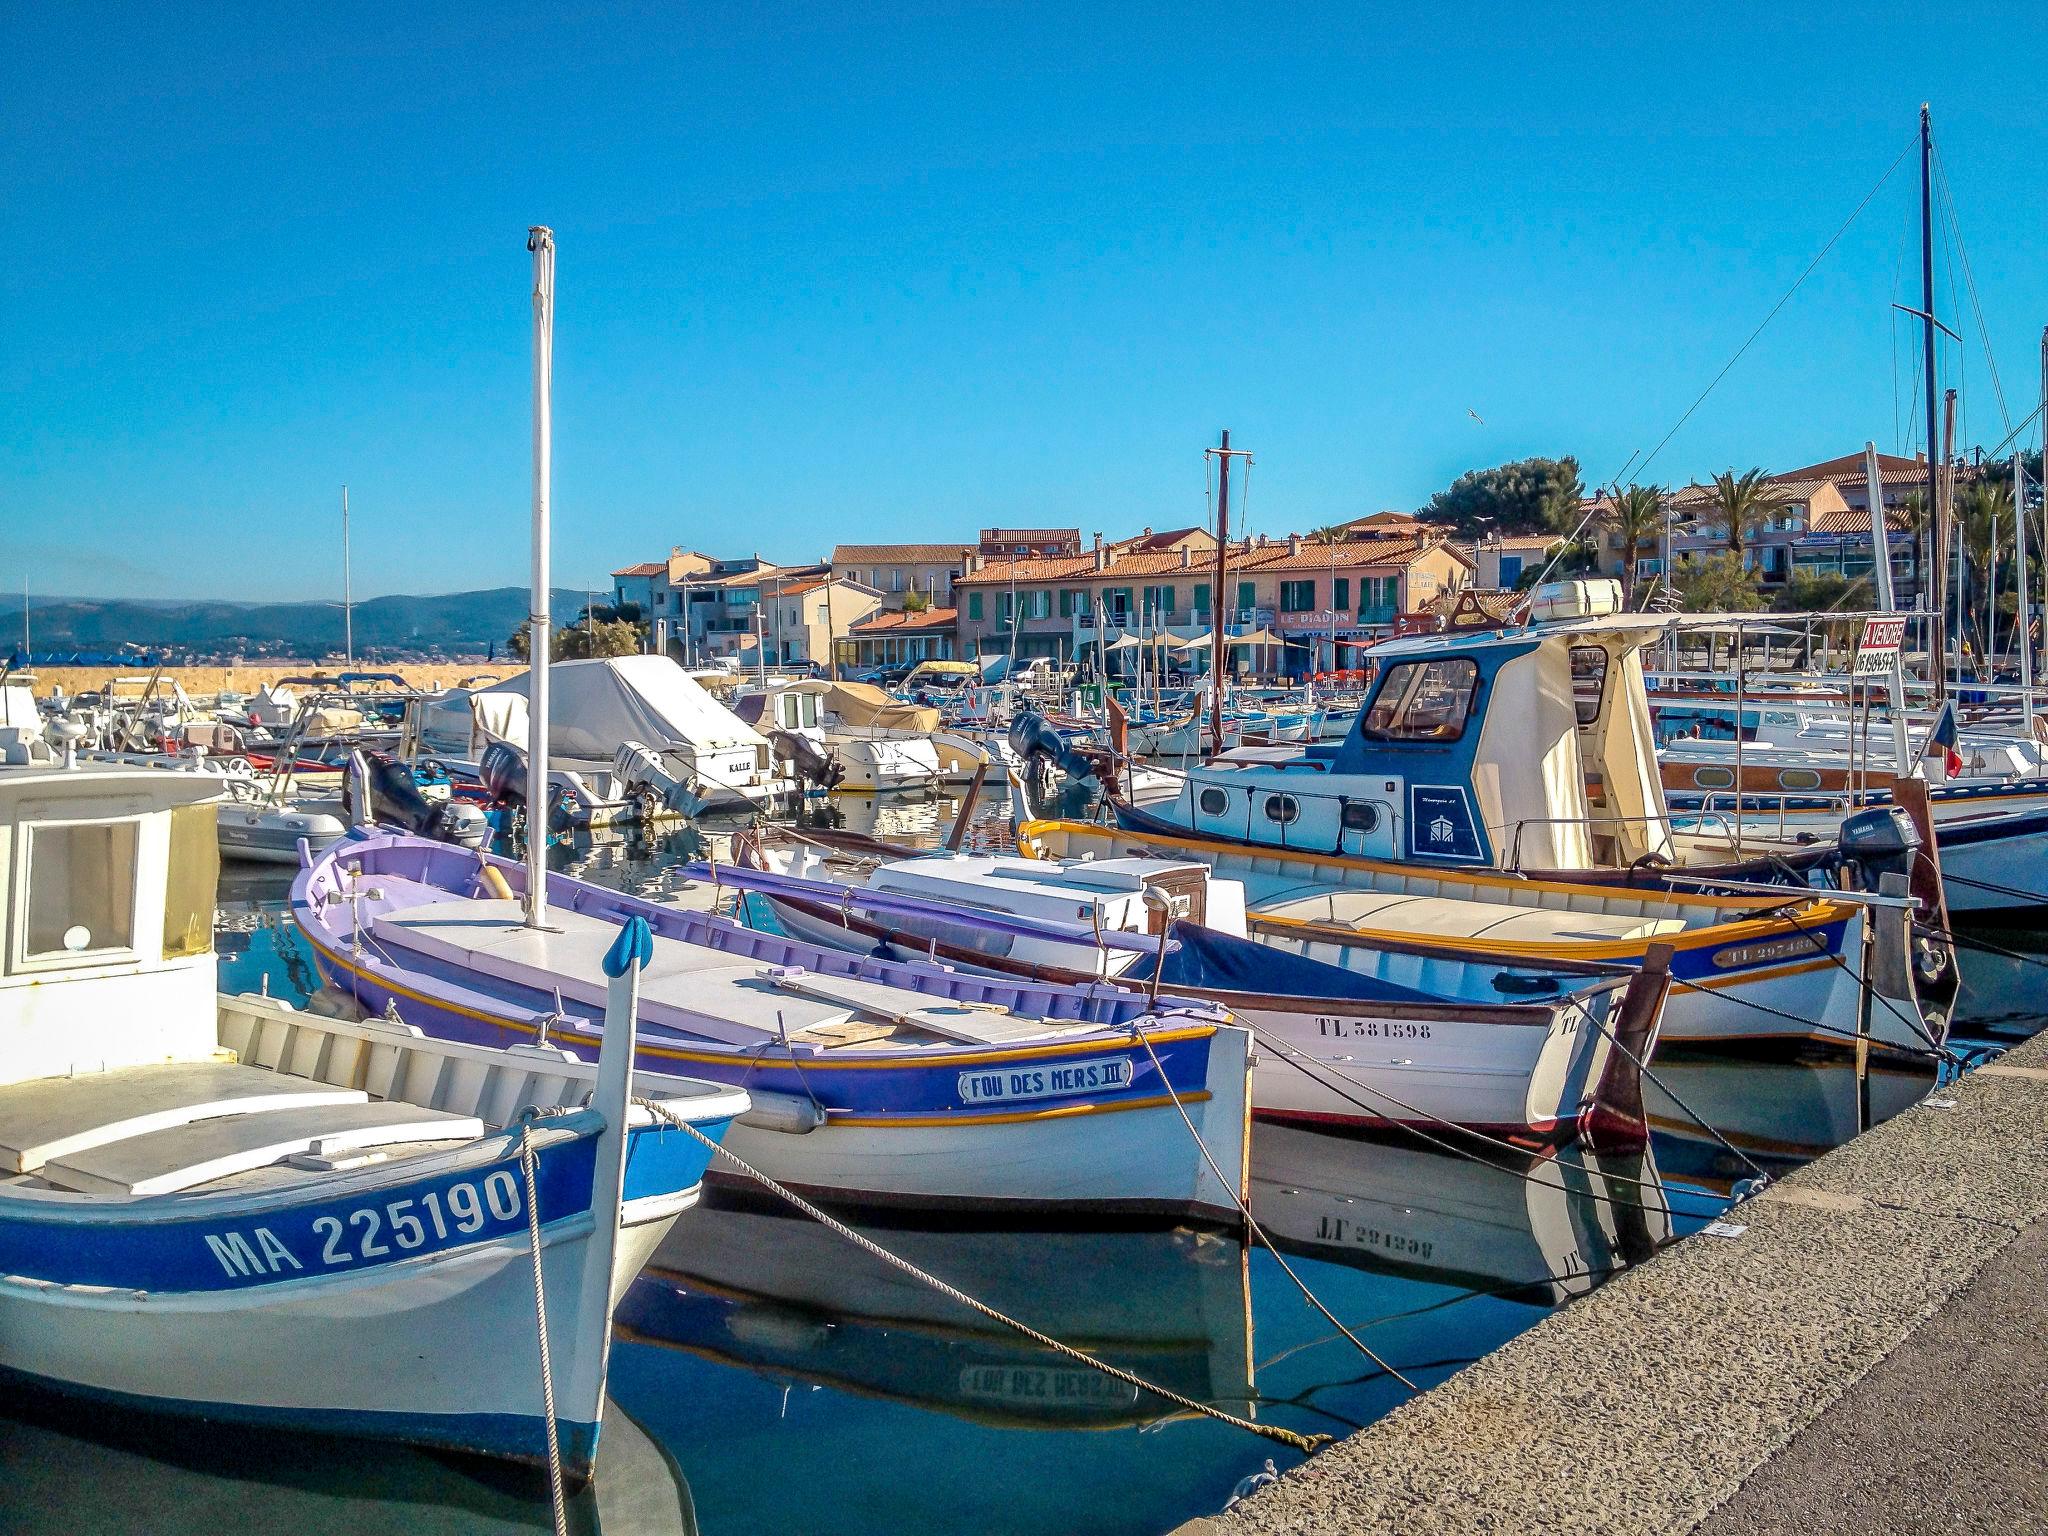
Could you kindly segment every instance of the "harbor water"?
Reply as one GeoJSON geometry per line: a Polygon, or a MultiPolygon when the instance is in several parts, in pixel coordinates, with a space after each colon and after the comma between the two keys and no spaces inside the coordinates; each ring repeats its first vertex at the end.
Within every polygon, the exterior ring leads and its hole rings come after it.
{"type": "MultiPolygon", "coordinates": [[[[1369,1140],[1260,1123],[1253,1134],[1253,1212],[1296,1275],[1390,1370],[1366,1357],[1305,1299],[1273,1254],[1218,1231],[990,1228],[948,1218],[856,1220],[880,1244],[1033,1326],[1197,1400],[1300,1434],[1342,1436],[1392,1410],[1416,1387],[1433,1385],[1616,1272],[1712,1220],[1753,1180],[1806,1161],[1930,1092],[1932,1073],[1880,1068],[1859,1084],[1852,1064],[1663,1057],[1648,1092],[1656,1134],[1648,1154],[1474,1157],[1417,1138],[1369,1140]]],[[[935,1293],[772,1202],[707,1193],[621,1304],[611,1378],[615,1417],[598,1486],[571,1509],[578,1529],[617,1532],[1158,1532],[1223,1507],[1249,1479],[1298,1459],[1297,1451],[1197,1415],[1038,1347],[935,1293]]],[[[44,1531],[391,1530],[476,1533],[550,1528],[545,1482],[522,1472],[371,1445],[141,1419],[109,1409],[14,1397],[0,1420],[0,1529],[44,1531]]],[[[288,870],[224,871],[218,935],[223,987],[303,999],[317,978],[285,911],[288,870]]],[[[708,850],[699,828],[580,837],[555,850],[559,867],[657,899],[685,887],[681,866],[708,850]]],[[[1966,1044],[2007,1044],[2039,1027],[2040,961],[1970,950],[1958,1034],[1966,1044]]],[[[954,820],[955,800],[867,801],[840,795],[812,814],[896,840],[933,842],[954,820]]],[[[996,799],[975,820],[976,841],[1000,841],[1007,813],[996,799]]],[[[2037,941],[2001,931],[1995,943],[2029,950],[2037,941]]]]}

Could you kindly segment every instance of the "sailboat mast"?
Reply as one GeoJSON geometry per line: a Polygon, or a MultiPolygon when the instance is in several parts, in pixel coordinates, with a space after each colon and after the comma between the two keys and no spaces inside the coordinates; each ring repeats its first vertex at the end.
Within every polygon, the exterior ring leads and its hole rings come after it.
{"type": "Polygon", "coordinates": [[[547,926],[546,863],[548,815],[549,665],[551,656],[550,631],[549,505],[551,481],[551,389],[555,264],[555,247],[551,228],[531,227],[528,247],[533,255],[532,488],[531,583],[529,610],[529,683],[525,925],[532,929],[547,926]]]}
{"type": "MultiPolygon", "coordinates": [[[[1938,455],[1935,297],[1931,176],[1932,164],[1931,115],[1929,105],[1924,102],[1920,112],[1923,366],[1927,469],[1925,489],[1926,515],[1933,533],[1932,565],[1934,573],[1936,643],[1930,645],[1930,659],[1937,701],[1946,697],[1945,676],[1939,657],[1946,644],[1945,544],[1948,530],[1939,491],[1940,464],[1938,455]]],[[[1881,499],[1881,486],[1870,486],[1870,496],[1881,499]]]]}
{"type": "Polygon", "coordinates": [[[2024,728],[2030,740],[2033,732],[2032,649],[2025,500],[2025,484],[2021,446],[2016,443],[2013,448],[2013,495],[2015,511],[2015,553],[2018,585],[2016,618],[2024,728]]]}
{"type": "Polygon", "coordinates": [[[344,593],[345,658],[348,666],[353,669],[351,552],[350,543],[350,516],[348,487],[345,483],[342,489],[342,514],[344,593]]]}

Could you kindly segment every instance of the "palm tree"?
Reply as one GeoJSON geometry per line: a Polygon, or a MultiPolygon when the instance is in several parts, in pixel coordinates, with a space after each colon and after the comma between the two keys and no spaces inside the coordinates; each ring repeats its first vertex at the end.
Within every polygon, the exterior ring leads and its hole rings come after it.
{"type": "Polygon", "coordinates": [[[1737,477],[1732,470],[1714,475],[1711,502],[1714,515],[1723,530],[1729,551],[1740,557],[1744,553],[1749,536],[1768,509],[1763,469],[1757,466],[1737,477]]]}
{"type": "Polygon", "coordinates": [[[1958,612],[1968,614],[1976,604],[1984,605],[1979,620],[1979,652],[1989,666],[1988,650],[1990,605],[1996,600],[1996,549],[2001,529],[2006,540],[2012,537],[2012,495],[2008,483],[1978,479],[1969,484],[1956,498],[1955,507],[1961,530],[1966,577],[1969,585],[1969,606],[1958,596],[1958,612]]]}
{"type": "Polygon", "coordinates": [[[1617,538],[1620,544],[1625,597],[1632,600],[1636,589],[1636,572],[1643,545],[1654,540],[1661,520],[1664,494],[1658,486],[1631,485],[1626,490],[1618,490],[1605,502],[1599,520],[1603,529],[1617,538]]]}

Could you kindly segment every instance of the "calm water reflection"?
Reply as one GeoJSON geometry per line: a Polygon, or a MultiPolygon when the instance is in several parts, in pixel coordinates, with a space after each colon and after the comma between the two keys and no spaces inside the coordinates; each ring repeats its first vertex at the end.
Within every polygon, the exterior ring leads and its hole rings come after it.
{"type": "MultiPolygon", "coordinates": [[[[1291,1454],[1050,1356],[926,1290],[806,1221],[725,1197],[686,1216],[621,1308],[611,1391],[625,1415],[599,1501],[578,1504],[580,1529],[712,1532],[1159,1531],[1221,1506],[1244,1475],[1291,1454]]],[[[1848,1065],[1754,1064],[1698,1056],[1658,1060],[1654,1146],[1643,1156],[1466,1161],[1429,1148],[1261,1125],[1254,1136],[1253,1209],[1305,1282],[1381,1356],[1424,1386],[1440,1380],[1614,1273],[1712,1218],[1747,1178],[1796,1166],[1924,1095],[1930,1076],[1882,1069],[1860,1087],[1848,1065]]],[[[1298,1430],[1340,1434],[1386,1413],[1408,1395],[1305,1304],[1271,1256],[1225,1237],[1184,1231],[992,1231],[863,1221],[884,1244],[1012,1313],[1191,1396],[1298,1430]]],[[[0,1425],[0,1526],[48,1531],[269,1529],[486,1533],[547,1528],[545,1490],[525,1476],[376,1447],[272,1438],[22,1400],[0,1425]]],[[[306,951],[281,914],[286,875],[229,871],[219,920],[224,986],[301,997],[314,980],[306,951]]],[[[681,828],[645,839],[581,838],[556,850],[556,862],[586,878],[657,897],[681,890],[680,862],[725,850],[720,832],[681,828]]],[[[2006,1042],[2037,1028],[2038,963],[1968,953],[1962,1034],[2006,1042]]],[[[934,842],[953,822],[954,799],[872,803],[837,797],[823,814],[890,837],[934,842]]],[[[1006,813],[993,799],[974,821],[976,843],[1001,836],[1006,813]]]]}

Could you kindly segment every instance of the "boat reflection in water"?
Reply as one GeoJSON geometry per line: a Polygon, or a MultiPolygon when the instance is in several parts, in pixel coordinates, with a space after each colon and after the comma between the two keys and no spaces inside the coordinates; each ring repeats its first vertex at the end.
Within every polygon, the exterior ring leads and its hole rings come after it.
{"type": "Polygon", "coordinates": [[[1773,1062],[1702,1053],[1660,1055],[1651,1066],[1659,1082],[1644,1080],[1645,1108],[1666,1174],[1724,1194],[1761,1169],[1774,1175],[1787,1172],[1827,1152],[1918,1102],[1936,1083],[1932,1069],[1912,1063],[1874,1057],[1861,1083],[1853,1060],[1845,1058],[1773,1062]]]}
{"type": "MultiPolygon", "coordinates": [[[[342,1536],[388,1531],[510,1536],[554,1530],[545,1470],[384,1444],[144,1414],[16,1387],[0,1411],[0,1530],[95,1536],[213,1536],[224,1530],[342,1536]]],[[[689,1487],[672,1458],[614,1403],[607,1402],[594,1482],[568,1501],[569,1529],[580,1536],[695,1536],[699,1529],[689,1487]]]]}
{"type": "Polygon", "coordinates": [[[1254,1141],[1252,1204],[1254,1217],[1281,1251],[1548,1308],[1581,1294],[1620,1268],[1642,1261],[1672,1237],[1672,1214],[1649,1153],[1603,1154],[1568,1148],[1555,1155],[1491,1162],[1394,1142],[1370,1141],[1262,1122],[1254,1141]]]}
{"type": "MultiPolygon", "coordinates": [[[[877,1260],[819,1224],[720,1194],[686,1215],[617,1311],[620,1339],[669,1347],[777,1379],[915,1405],[986,1425],[1027,1428],[1106,1428],[1151,1425],[1174,1417],[1178,1410],[1149,1393],[1043,1348],[877,1260]]],[[[1186,1230],[944,1230],[863,1223],[863,1230],[887,1248],[1010,1316],[1198,1401],[1242,1413],[1251,1399],[1249,1296],[1244,1251],[1235,1238],[1186,1230]]]]}

